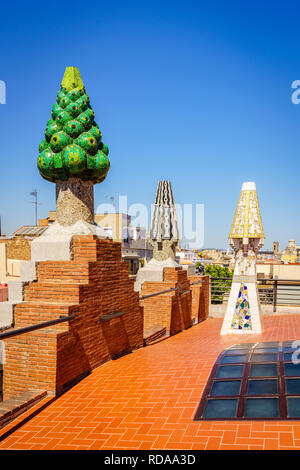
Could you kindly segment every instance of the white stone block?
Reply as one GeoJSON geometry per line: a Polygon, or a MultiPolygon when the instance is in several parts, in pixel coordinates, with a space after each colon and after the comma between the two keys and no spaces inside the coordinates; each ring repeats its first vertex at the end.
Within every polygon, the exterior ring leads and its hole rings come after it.
{"type": "Polygon", "coordinates": [[[63,237],[43,238],[42,236],[34,240],[31,244],[31,259],[36,262],[40,261],[57,260],[70,260],[72,252],[72,241],[73,237],[63,237]]]}
{"type": "Polygon", "coordinates": [[[14,321],[14,307],[16,303],[7,301],[8,302],[0,302],[0,329],[7,328],[11,327],[13,325],[14,321]]]}
{"type": "Polygon", "coordinates": [[[21,261],[20,264],[20,280],[25,282],[29,282],[33,281],[37,279],[36,268],[36,263],[33,261],[21,261]]]}
{"type": "Polygon", "coordinates": [[[35,239],[31,244],[31,260],[35,262],[51,260],[70,260],[72,256],[72,244],[74,235],[95,235],[102,239],[106,239],[109,238],[107,234],[100,226],[88,224],[87,222],[79,221],[71,226],[62,226],[56,222],[49,226],[47,230],[43,234],[43,235],[35,239]]]}
{"type": "Polygon", "coordinates": [[[164,261],[158,261],[153,259],[144,267],[139,269],[136,277],[136,281],[134,287],[135,291],[139,291],[140,292],[142,288],[142,284],[147,281],[162,282],[163,280],[163,271],[165,267],[178,267],[180,266],[177,262],[170,258],[164,261]]]}
{"type": "Polygon", "coordinates": [[[24,284],[21,280],[17,280],[15,281],[8,281],[8,301],[11,302],[22,302],[23,300],[23,290],[24,284]]]}

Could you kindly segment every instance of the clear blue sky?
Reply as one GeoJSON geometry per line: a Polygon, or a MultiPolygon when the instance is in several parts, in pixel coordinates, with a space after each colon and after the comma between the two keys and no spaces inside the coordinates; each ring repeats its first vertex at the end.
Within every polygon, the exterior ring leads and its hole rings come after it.
{"type": "Polygon", "coordinates": [[[7,83],[7,105],[0,105],[1,211],[3,231],[9,234],[21,226],[34,223],[34,210],[29,192],[36,188],[43,203],[39,208],[39,217],[47,217],[47,210],[55,208],[55,186],[41,178],[36,167],[39,145],[66,66],[78,65],[105,141],[110,149],[111,169],[106,180],[95,188],[96,205],[107,200],[105,196],[127,195],[129,204],[140,202],[150,206],[153,201],[158,180],[171,179],[176,203],[205,203],[205,246],[225,247],[242,181],[256,181],[266,239],[265,247],[271,247],[273,240],[279,240],[282,249],[292,237],[300,244],[300,226],[299,207],[300,107],[291,103],[291,82],[300,78],[299,2],[265,1],[135,1],[55,1],[49,2],[4,2],[1,6],[1,48],[0,79],[7,83]]]}

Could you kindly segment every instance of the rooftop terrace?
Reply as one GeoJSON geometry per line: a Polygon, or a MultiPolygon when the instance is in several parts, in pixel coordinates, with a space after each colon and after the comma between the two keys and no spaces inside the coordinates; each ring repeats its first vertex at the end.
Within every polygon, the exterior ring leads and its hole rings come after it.
{"type": "Polygon", "coordinates": [[[94,370],[91,374],[57,399],[46,398],[0,431],[0,449],[166,449],[243,449],[247,450],[278,449],[300,449],[300,421],[193,421],[200,399],[215,360],[224,349],[236,343],[291,340],[300,338],[300,315],[263,316],[263,335],[239,335],[219,336],[223,319],[209,319],[179,334],[113,361],[108,362],[94,370]]]}

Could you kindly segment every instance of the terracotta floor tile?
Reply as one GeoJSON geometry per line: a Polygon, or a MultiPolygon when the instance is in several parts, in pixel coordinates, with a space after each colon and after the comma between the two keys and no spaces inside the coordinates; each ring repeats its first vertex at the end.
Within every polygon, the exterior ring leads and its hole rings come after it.
{"type": "Polygon", "coordinates": [[[203,443],[193,443],[191,449],[194,450],[205,450],[206,444],[207,443],[201,444],[203,443]]]}
{"type": "Polygon", "coordinates": [[[60,442],[61,439],[50,439],[47,444],[42,448],[45,450],[52,450],[55,446],[56,445],[60,442]]]}
{"type": "Polygon", "coordinates": [[[265,431],[259,432],[261,431],[252,431],[250,435],[251,438],[274,438],[274,439],[278,438],[278,432],[265,431]]]}
{"type": "Polygon", "coordinates": [[[296,439],[300,439],[300,422],[299,425],[293,426],[293,431],[295,440],[296,439]]]}
{"type": "Polygon", "coordinates": [[[175,443],[177,442],[168,442],[165,447],[165,450],[169,449],[170,450],[189,450],[190,448],[190,444],[185,444],[181,442],[175,443]]]}
{"type": "Polygon", "coordinates": [[[279,445],[282,446],[294,446],[294,444],[293,433],[289,433],[281,432],[279,434],[279,445]]]}
{"type": "Polygon", "coordinates": [[[213,426],[214,423],[210,421],[204,421],[196,423],[198,424],[198,429],[205,430],[210,430],[214,427],[213,426]]]}
{"type": "Polygon", "coordinates": [[[115,444],[121,439],[122,435],[123,434],[115,434],[111,436],[110,436],[108,440],[105,443],[105,447],[110,446],[110,448],[114,447],[115,444]]]}
{"type": "Polygon", "coordinates": [[[191,423],[189,424],[188,424],[185,432],[185,436],[194,436],[196,437],[199,430],[199,424],[197,423],[191,423]]]}
{"type": "Polygon", "coordinates": [[[237,435],[235,443],[237,444],[246,445],[264,445],[264,439],[255,438],[247,437],[240,437],[237,435]]]}
{"type": "Polygon", "coordinates": [[[216,431],[212,430],[202,430],[202,429],[197,432],[197,437],[205,436],[206,437],[220,437],[220,439],[223,435],[224,431],[220,430],[216,431]]]}
{"type": "Polygon", "coordinates": [[[101,440],[103,439],[95,439],[95,440],[92,445],[87,449],[92,450],[101,450],[105,443],[105,441],[108,439],[101,440]]]}
{"type": "Polygon", "coordinates": [[[138,449],[139,450],[150,450],[152,448],[153,442],[154,441],[145,441],[141,442],[141,443],[138,449]]]}
{"type": "Polygon", "coordinates": [[[206,447],[206,450],[218,450],[220,446],[221,440],[221,438],[215,437],[209,437],[208,440],[206,447]]]}
{"type": "Polygon", "coordinates": [[[238,429],[237,432],[238,437],[250,437],[251,425],[249,424],[241,424],[243,425],[238,425],[238,429]]]}
{"type": "Polygon", "coordinates": [[[166,444],[168,441],[169,440],[169,436],[158,436],[154,443],[153,442],[152,448],[155,449],[164,449],[166,444]]]}
{"type": "Polygon", "coordinates": [[[10,449],[11,450],[31,450],[34,445],[35,444],[19,443],[17,442],[11,446],[10,449]]]}
{"type": "Polygon", "coordinates": [[[279,447],[279,439],[265,439],[264,449],[267,450],[277,450],[279,447]]]}
{"type": "Polygon", "coordinates": [[[285,446],[281,446],[280,445],[279,450],[300,450],[295,447],[289,446],[291,447],[285,446]]]}
{"type": "Polygon", "coordinates": [[[249,446],[247,445],[238,445],[224,444],[220,446],[219,450],[249,450],[249,446]]]}
{"type": "Polygon", "coordinates": [[[138,429],[137,434],[147,434],[147,433],[152,427],[152,425],[148,423],[149,424],[142,424],[140,428],[138,429]]]}
{"type": "Polygon", "coordinates": [[[170,433],[169,443],[170,442],[180,442],[184,434],[185,433],[181,430],[177,430],[170,433]]]}
{"type": "Polygon", "coordinates": [[[225,430],[227,431],[224,431],[221,442],[223,444],[234,444],[235,442],[236,437],[236,433],[235,431],[231,431],[225,430]]]}
{"type": "Polygon", "coordinates": [[[255,421],[253,421],[251,425],[252,432],[253,431],[264,431],[265,429],[265,422],[255,421]]]}

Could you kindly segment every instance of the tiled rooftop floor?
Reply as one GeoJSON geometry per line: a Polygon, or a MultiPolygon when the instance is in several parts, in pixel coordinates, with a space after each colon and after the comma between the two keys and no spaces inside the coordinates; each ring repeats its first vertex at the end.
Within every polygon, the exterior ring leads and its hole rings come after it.
{"type": "Polygon", "coordinates": [[[139,350],[118,360],[106,363],[70,390],[53,402],[48,401],[48,406],[22,425],[22,419],[31,415],[31,410],[17,420],[20,427],[8,435],[15,422],[0,431],[0,449],[285,449],[300,448],[300,421],[212,422],[192,421],[200,401],[201,394],[216,358],[223,349],[235,343],[253,341],[267,341],[300,339],[300,315],[295,315],[263,317],[264,334],[255,336],[233,336],[219,337],[222,319],[211,319],[171,338],[139,350]]]}

